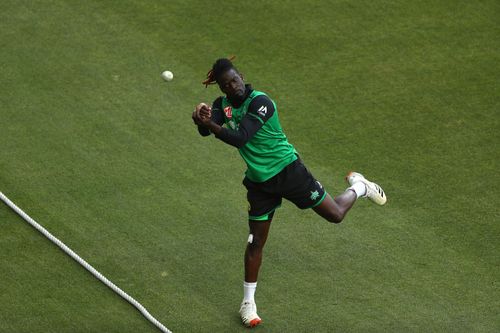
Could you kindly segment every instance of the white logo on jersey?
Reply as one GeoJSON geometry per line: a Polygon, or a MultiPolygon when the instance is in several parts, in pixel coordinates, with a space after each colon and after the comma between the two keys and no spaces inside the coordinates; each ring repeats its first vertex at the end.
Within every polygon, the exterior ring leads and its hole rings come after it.
{"type": "Polygon", "coordinates": [[[267,106],[262,106],[258,109],[257,113],[261,116],[264,117],[267,113],[267,106]]]}

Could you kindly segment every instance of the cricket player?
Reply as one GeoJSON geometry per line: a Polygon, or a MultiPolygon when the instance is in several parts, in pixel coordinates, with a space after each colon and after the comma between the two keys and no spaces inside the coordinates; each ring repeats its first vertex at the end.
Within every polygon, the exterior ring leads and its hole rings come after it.
{"type": "Polygon", "coordinates": [[[263,92],[253,89],[250,84],[245,84],[243,77],[230,59],[222,58],[216,61],[203,83],[207,86],[211,84],[217,84],[224,95],[219,97],[210,105],[203,103],[197,105],[192,118],[202,136],[213,134],[223,142],[237,148],[247,167],[243,183],[247,190],[249,230],[249,235],[244,258],[245,273],[243,287],[243,300],[240,307],[240,314],[243,324],[248,327],[253,327],[261,323],[261,319],[258,315],[254,297],[264,248],[275,211],[281,205],[283,197],[292,202],[300,209],[310,208],[329,222],[340,223],[358,198],[365,197],[379,205],[385,205],[387,198],[380,186],[368,180],[361,173],[351,172],[345,177],[350,186],[341,194],[332,198],[306,167],[293,146],[288,141],[279,121],[278,110],[274,101],[263,92]]]}

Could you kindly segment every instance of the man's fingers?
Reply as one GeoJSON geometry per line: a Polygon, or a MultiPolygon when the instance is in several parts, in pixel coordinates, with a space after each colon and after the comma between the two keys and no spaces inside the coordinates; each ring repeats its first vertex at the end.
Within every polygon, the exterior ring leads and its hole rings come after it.
{"type": "Polygon", "coordinates": [[[211,116],[211,107],[204,103],[199,103],[201,104],[198,104],[195,110],[196,114],[196,116],[199,120],[202,117],[206,117],[207,115],[211,116]]]}
{"type": "Polygon", "coordinates": [[[210,118],[211,116],[211,110],[207,108],[200,110],[200,114],[202,117],[206,117],[210,118]]]}
{"type": "Polygon", "coordinates": [[[199,112],[201,109],[208,107],[207,104],[203,103],[201,103],[197,105],[196,110],[197,111],[199,112]]]}
{"type": "Polygon", "coordinates": [[[202,123],[203,117],[195,110],[192,114],[192,118],[194,123],[197,125],[201,125],[202,123]]]}
{"type": "Polygon", "coordinates": [[[199,125],[203,125],[205,123],[210,122],[212,108],[206,104],[205,103],[201,103],[196,106],[195,110],[192,115],[192,118],[195,124],[199,125]]]}

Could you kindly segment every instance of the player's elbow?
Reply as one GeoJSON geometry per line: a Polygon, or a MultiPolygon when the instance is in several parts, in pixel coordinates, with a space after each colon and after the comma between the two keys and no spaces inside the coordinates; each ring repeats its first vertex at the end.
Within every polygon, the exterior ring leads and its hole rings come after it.
{"type": "Polygon", "coordinates": [[[250,138],[247,132],[243,132],[238,138],[237,143],[237,148],[241,148],[247,144],[250,139],[250,138]]]}
{"type": "Polygon", "coordinates": [[[247,142],[242,140],[238,140],[240,141],[236,142],[234,146],[239,149],[245,146],[247,142]]]}
{"type": "Polygon", "coordinates": [[[205,137],[210,135],[212,133],[207,129],[203,127],[199,126],[198,127],[198,131],[201,136],[205,137]]]}
{"type": "Polygon", "coordinates": [[[240,135],[236,135],[228,140],[227,141],[225,140],[227,143],[239,149],[243,147],[247,144],[248,140],[246,136],[244,135],[238,134],[240,135]]]}

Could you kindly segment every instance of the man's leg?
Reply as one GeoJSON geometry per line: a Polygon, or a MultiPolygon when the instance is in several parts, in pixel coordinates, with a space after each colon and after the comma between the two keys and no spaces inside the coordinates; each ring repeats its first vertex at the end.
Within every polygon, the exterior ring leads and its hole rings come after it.
{"type": "Polygon", "coordinates": [[[256,291],[258,275],[262,260],[263,248],[267,239],[272,219],[273,214],[270,214],[268,220],[260,221],[249,220],[249,226],[250,232],[244,258],[245,268],[244,295],[240,310],[241,317],[244,324],[249,327],[254,327],[261,323],[261,319],[257,314],[257,309],[254,298],[255,291],[256,291]]]}
{"type": "Polygon", "coordinates": [[[245,265],[245,281],[250,283],[257,281],[258,274],[262,260],[262,256],[263,248],[267,239],[272,219],[272,216],[268,220],[264,221],[257,221],[249,220],[249,227],[250,231],[244,259],[245,265]]]}
{"type": "Polygon", "coordinates": [[[312,209],[315,211],[315,212],[330,222],[335,223],[340,223],[343,219],[347,213],[354,204],[357,198],[357,196],[355,192],[349,189],[343,193],[333,199],[328,193],[322,203],[312,209]]]}
{"type": "Polygon", "coordinates": [[[387,199],[383,190],[378,184],[369,181],[362,175],[356,172],[352,172],[347,175],[346,179],[351,186],[343,193],[333,199],[327,194],[322,203],[313,208],[315,212],[327,220],[334,223],[340,223],[353,205],[357,198],[362,197],[366,197],[379,205],[384,205],[387,199]]]}

